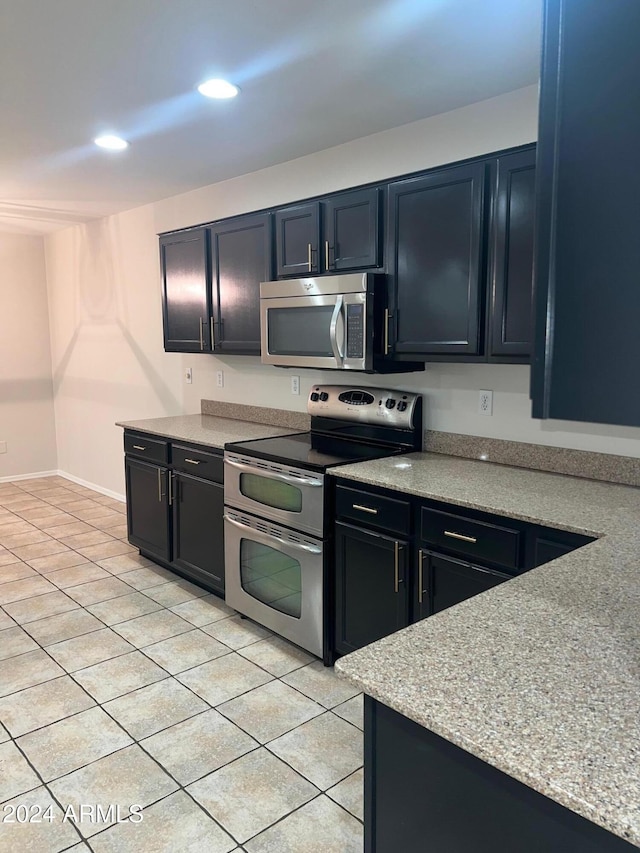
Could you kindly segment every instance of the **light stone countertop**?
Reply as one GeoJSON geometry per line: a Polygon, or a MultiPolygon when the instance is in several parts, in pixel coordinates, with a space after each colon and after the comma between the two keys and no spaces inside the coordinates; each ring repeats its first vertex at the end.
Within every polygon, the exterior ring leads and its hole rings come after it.
{"type": "Polygon", "coordinates": [[[199,414],[120,422],[115,425],[125,428],[166,437],[173,440],[199,444],[223,450],[225,444],[229,442],[264,438],[273,436],[289,434],[297,431],[290,428],[277,427],[246,421],[199,414]]]}
{"type": "Polygon", "coordinates": [[[640,847],[640,489],[426,453],[333,468],[334,476],[599,537],[597,541],[338,660],[336,671],[371,696],[589,820],[640,847]]]}

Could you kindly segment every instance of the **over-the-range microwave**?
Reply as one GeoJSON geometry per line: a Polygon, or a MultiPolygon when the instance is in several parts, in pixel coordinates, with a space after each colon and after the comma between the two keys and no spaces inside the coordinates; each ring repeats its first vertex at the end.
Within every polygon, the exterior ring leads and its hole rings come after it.
{"type": "Polygon", "coordinates": [[[261,359],[263,363],[285,367],[351,370],[378,373],[400,373],[425,369],[423,362],[393,362],[389,353],[390,318],[386,300],[386,284],[384,275],[369,273],[349,274],[273,281],[260,283],[261,359]]]}

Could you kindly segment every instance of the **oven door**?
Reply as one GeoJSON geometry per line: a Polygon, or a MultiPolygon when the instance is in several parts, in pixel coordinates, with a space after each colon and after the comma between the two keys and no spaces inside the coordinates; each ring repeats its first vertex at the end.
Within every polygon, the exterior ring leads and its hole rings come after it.
{"type": "Polygon", "coordinates": [[[287,466],[224,452],[224,488],[225,504],[320,537],[323,535],[323,494],[324,474],[303,471],[287,466]]]}
{"type": "Polygon", "coordinates": [[[370,318],[367,317],[367,293],[350,293],[346,294],[314,295],[294,297],[261,298],[260,304],[261,342],[261,359],[263,363],[281,366],[305,367],[323,369],[341,369],[370,370],[371,355],[368,344],[370,318]]]}
{"type": "Polygon", "coordinates": [[[323,657],[323,541],[318,541],[243,515],[226,507],[224,516],[225,548],[225,601],[229,606],[319,657],[323,657]]]}

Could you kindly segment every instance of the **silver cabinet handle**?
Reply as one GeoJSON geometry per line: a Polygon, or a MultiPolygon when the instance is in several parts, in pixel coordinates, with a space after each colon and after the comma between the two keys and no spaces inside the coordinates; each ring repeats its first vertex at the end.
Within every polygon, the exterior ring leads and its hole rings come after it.
{"type": "Polygon", "coordinates": [[[260,541],[268,542],[274,540],[285,545],[289,548],[295,550],[300,550],[314,554],[322,554],[322,547],[316,546],[306,545],[289,541],[277,536],[273,534],[265,534],[231,518],[226,513],[223,517],[224,521],[246,532],[247,536],[260,541]]]}
{"type": "Polygon", "coordinates": [[[158,498],[159,502],[162,502],[162,496],[163,498],[162,492],[161,471],[160,467],[157,469],[158,489],[158,498]]]}
{"type": "Polygon", "coordinates": [[[169,473],[168,480],[168,501],[170,507],[173,502],[173,475],[169,473]]]}
{"type": "Polygon", "coordinates": [[[146,446],[137,445],[133,445],[133,448],[137,450],[142,451],[146,450],[146,446]]]}
{"type": "Polygon", "coordinates": [[[330,270],[330,245],[328,240],[326,241],[325,242],[325,266],[326,270],[330,270]]]}
{"type": "Polygon", "coordinates": [[[344,360],[344,354],[340,349],[337,339],[337,324],[343,305],[343,295],[337,295],[335,307],[331,318],[329,332],[331,346],[335,358],[340,366],[344,360]]]}
{"type": "Polygon", "coordinates": [[[200,463],[200,461],[189,458],[185,458],[183,462],[188,463],[194,465],[199,465],[200,463]]]}
{"type": "Polygon", "coordinates": [[[210,323],[211,343],[211,350],[215,349],[215,341],[214,324],[215,326],[213,315],[210,319],[210,323]]]}
{"type": "Polygon", "coordinates": [[[369,507],[362,505],[357,504],[353,504],[352,507],[354,509],[375,515],[379,514],[378,513],[378,509],[369,507]]]}
{"type": "Polygon", "coordinates": [[[421,548],[418,553],[418,599],[420,605],[423,601],[423,570],[424,552],[421,548]]]}
{"type": "Polygon", "coordinates": [[[312,272],[312,244],[308,242],[308,272],[312,272]]]}
{"type": "Polygon", "coordinates": [[[471,543],[477,543],[477,538],[445,530],[444,533],[445,536],[451,538],[471,543]]]}
{"type": "Polygon", "coordinates": [[[399,553],[400,545],[398,541],[394,541],[394,592],[397,594],[399,591],[399,553]]]}
{"type": "Polygon", "coordinates": [[[313,479],[305,477],[299,477],[282,473],[277,471],[267,471],[226,458],[225,457],[224,464],[245,472],[264,477],[268,479],[275,479],[298,486],[303,486],[320,487],[323,483],[321,479],[313,479]]]}
{"type": "Polygon", "coordinates": [[[388,307],[384,312],[384,355],[389,355],[389,327],[391,316],[388,307]]]}
{"type": "Polygon", "coordinates": [[[203,351],[204,349],[203,328],[204,324],[203,317],[199,317],[199,334],[200,350],[203,351]]]}

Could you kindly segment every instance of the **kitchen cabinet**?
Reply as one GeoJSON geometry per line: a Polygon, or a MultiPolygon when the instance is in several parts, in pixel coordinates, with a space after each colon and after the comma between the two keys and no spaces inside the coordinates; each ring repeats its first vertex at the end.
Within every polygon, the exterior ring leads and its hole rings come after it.
{"type": "Polygon", "coordinates": [[[237,217],[214,225],[209,228],[212,278],[211,306],[211,349],[214,353],[227,354],[260,354],[259,282],[271,280],[273,276],[272,220],[269,213],[237,217]]]}
{"type": "Polygon", "coordinates": [[[366,269],[375,269],[381,267],[381,211],[380,190],[376,188],[367,188],[346,193],[340,193],[321,200],[279,209],[275,213],[277,277],[295,276],[304,277],[308,275],[366,269]]]}
{"type": "Polygon", "coordinates": [[[169,352],[200,352],[210,350],[210,310],[207,230],[202,227],[160,236],[160,258],[162,286],[164,349],[169,352]]]}
{"type": "Polygon", "coordinates": [[[535,355],[532,367],[533,416],[640,427],[640,396],[637,391],[640,357],[638,270],[640,266],[640,170],[636,167],[640,141],[640,65],[638,61],[638,34],[640,30],[640,3],[623,0],[546,0],[543,30],[537,181],[535,308],[535,355]]]}
{"type": "Polygon", "coordinates": [[[125,460],[125,475],[127,502],[127,521],[129,542],[137,547],[142,551],[163,561],[170,561],[170,538],[168,490],[170,486],[169,471],[166,467],[127,456],[125,460]]]}

